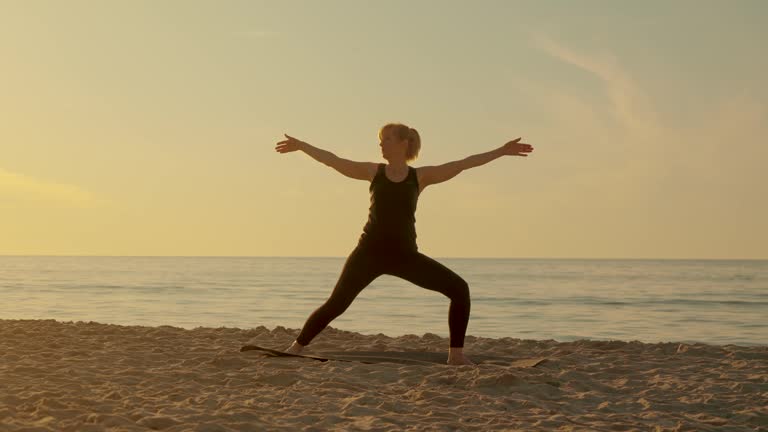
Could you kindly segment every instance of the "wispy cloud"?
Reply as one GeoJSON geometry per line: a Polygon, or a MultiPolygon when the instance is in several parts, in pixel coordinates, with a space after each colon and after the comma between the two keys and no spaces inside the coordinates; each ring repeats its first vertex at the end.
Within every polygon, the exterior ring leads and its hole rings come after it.
{"type": "MultiPolygon", "coordinates": [[[[566,66],[574,67],[600,82],[608,103],[604,105],[593,103],[581,96],[570,80],[554,83],[533,81],[540,87],[552,87],[544,100],[553,104],[555,131],[561,125],[569,131],[592,133],[598,140],[589,143],[589,150],[600,154],[598,166],[590,166],[588,161],[581,161],[590,169],[576,173],[568,171],[568,197],[577,198],[558,211],[578,215],[581,208],[609,208],[599,216],[589,211],[583,211],[584,224],[593,218],[600,220],[601,227],[596,232],[618,220],[623,221],[616,235],[623,236],[623,230],[630,226],[650,241],[669,244],[684,250],[690,246],[671,243],[669,239],[684,239],[691,244],[701,244],[701,238],[712,244],[744,244],[743,250],[757,249],[766,239],[766,231],[758,229],[768,213],[761,187],[765,184],[764,163],[768,154],[768,147],[763,145],[768,115],[765,102],[754,95],[733,94],[690,107],[686,119],[657,109],[674,95],[657,92],[655,100],[643,89],[632,72],[622,65],[616,56],[563,45],[541,34],[533,34],[532,45],[566,66]],[[617,122],[601,122],[600,112],[606,113],[617,122]],[[605,135],[613,136],[613,140],[606,140],[605,135]]],[[[553,189],[552,197],[562,198],[562,189],[553,189]]],[[[723,253],[712,249],[712,257],[723,253]]],[[[701,253],[691,248],[689,253],[701,253]]]]}
{"type": "Polygon", "coordinates": [[[564,46],[541,34],[532,34],[533,44],[558,60],[588,72],[600,80],[609,98],[611,114],[619,121],[625,141],[635,149],[643,149],[648,160],[653,162],[659,169],[669,171],[684,171],[690,174],[697,173],[704,179],[712,178],[713,174],[722,170],[727,160],[736,161],[741,168],[734,166],[731,175],[737,177],[758,172],[758,169],[744,169],[754,165],[755,155],[767,153],[766,146],[759,143],[765,135],[765,119],[768,115],[765,104],[749,95],[735,94],[723,99],[712,101],[711,108],[700,113],[700,119],[687,126],[677,125],[672,118],[661,121],[653,102],[614,56],[609,54],[586,54],[564,46]],[[749,155],[741,159],[733,155],[724,158],[724,142],[738,142],[741,155],[749,155]]]}
{"type": "Polygon", "coordinates": [[[0,196],[12,197],[26,200],[45,201],[51,201],[78,206],[92,205],[96,203],[95,197],[89,192],[77,186],[68,184],[58,183],[8,171],[0,168],[0,196]]]}
{"type": "Polygon", "coordinates": [[[650,127],[655,130],[658,126],[657,117],[646,95],[642,92],[628,73],[619,66],[615,58],[609,55],[589,55],[577,52],[560,44],[541,34],[535,34],[532,39],[535,45],[556,59],[579,68],[590,73],[600,80],[603,84],[612,106],[614,116],[622,125],[628,128],[648,131],[650,127]]]}

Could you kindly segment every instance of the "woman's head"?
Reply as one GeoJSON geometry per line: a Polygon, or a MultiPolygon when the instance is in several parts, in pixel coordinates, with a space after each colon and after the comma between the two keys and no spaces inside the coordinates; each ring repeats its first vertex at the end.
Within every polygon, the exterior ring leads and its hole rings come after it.
{"type": "Polygon", "coordinates": [[[405,161],[409,162],[417,158],[420,150],[420,136],[416,130],[400,123],[389,123],[381,128],[379,132],[379,137],[384,155],[384,158],[388,160],[393,156],[404,157],[405,161]]]}

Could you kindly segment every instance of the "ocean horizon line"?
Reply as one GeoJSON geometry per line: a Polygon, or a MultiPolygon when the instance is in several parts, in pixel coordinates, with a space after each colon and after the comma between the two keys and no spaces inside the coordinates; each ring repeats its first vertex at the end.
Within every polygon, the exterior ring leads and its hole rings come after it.
{"type": "MultiPolygon", "coordinates": [[[[469,257],[459,256],[442,256],[434,255],[433,258],[440,259],[485,260],[555,261],[679,261],[747,262],[761,262],[768,261],[768,258],[690,258],[668,257],[552,257],[510,257],[488,256],[479,257],[473,256],[469,257]]],[[[0,258],[12,257],[19,258],[108,258],[278,258],[301,259],[344,259],[348,256],[318,255],[199,255],[110,255],[88,254],[0,254],[0,258]]]]}

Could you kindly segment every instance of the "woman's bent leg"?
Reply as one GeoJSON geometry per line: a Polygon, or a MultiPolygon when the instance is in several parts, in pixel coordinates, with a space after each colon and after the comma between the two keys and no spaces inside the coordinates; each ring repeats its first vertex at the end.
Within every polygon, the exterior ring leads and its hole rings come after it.
{"type": "Polygon", "coordinates": [[[418,286],[442,293],[450,299],[448,318],[451,348],[459,348],[463,347],[471,306],[469,288],[466,281],[447,267],[433,259],[419,252],[407,255],[388,271],[386,273],[402,278],[418,286]]]}
{"type": "Polygon", "coordinates": [[[336,285],[332,293],[325,303],[318,308],[310,315],[296,340],[299,345],[306,346],[332,321],[343,313],[348,308],[359,293],[382,273],[377,271],[378,266],[373,256],[359,245],[350,255],[346,261],[336,285]]]}

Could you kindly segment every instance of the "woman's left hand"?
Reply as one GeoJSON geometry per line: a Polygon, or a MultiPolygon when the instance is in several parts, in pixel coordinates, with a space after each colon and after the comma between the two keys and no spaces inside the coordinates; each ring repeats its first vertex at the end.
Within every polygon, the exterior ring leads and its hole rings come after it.
{"type": "Polygon", "coordinates": [[[502,150],[503,155],[519,156],[528,157],[527,153],[533,152],[533,148],[530,144],[520,142],[521,138],[518,138],[503,145],[502,150]]]}

